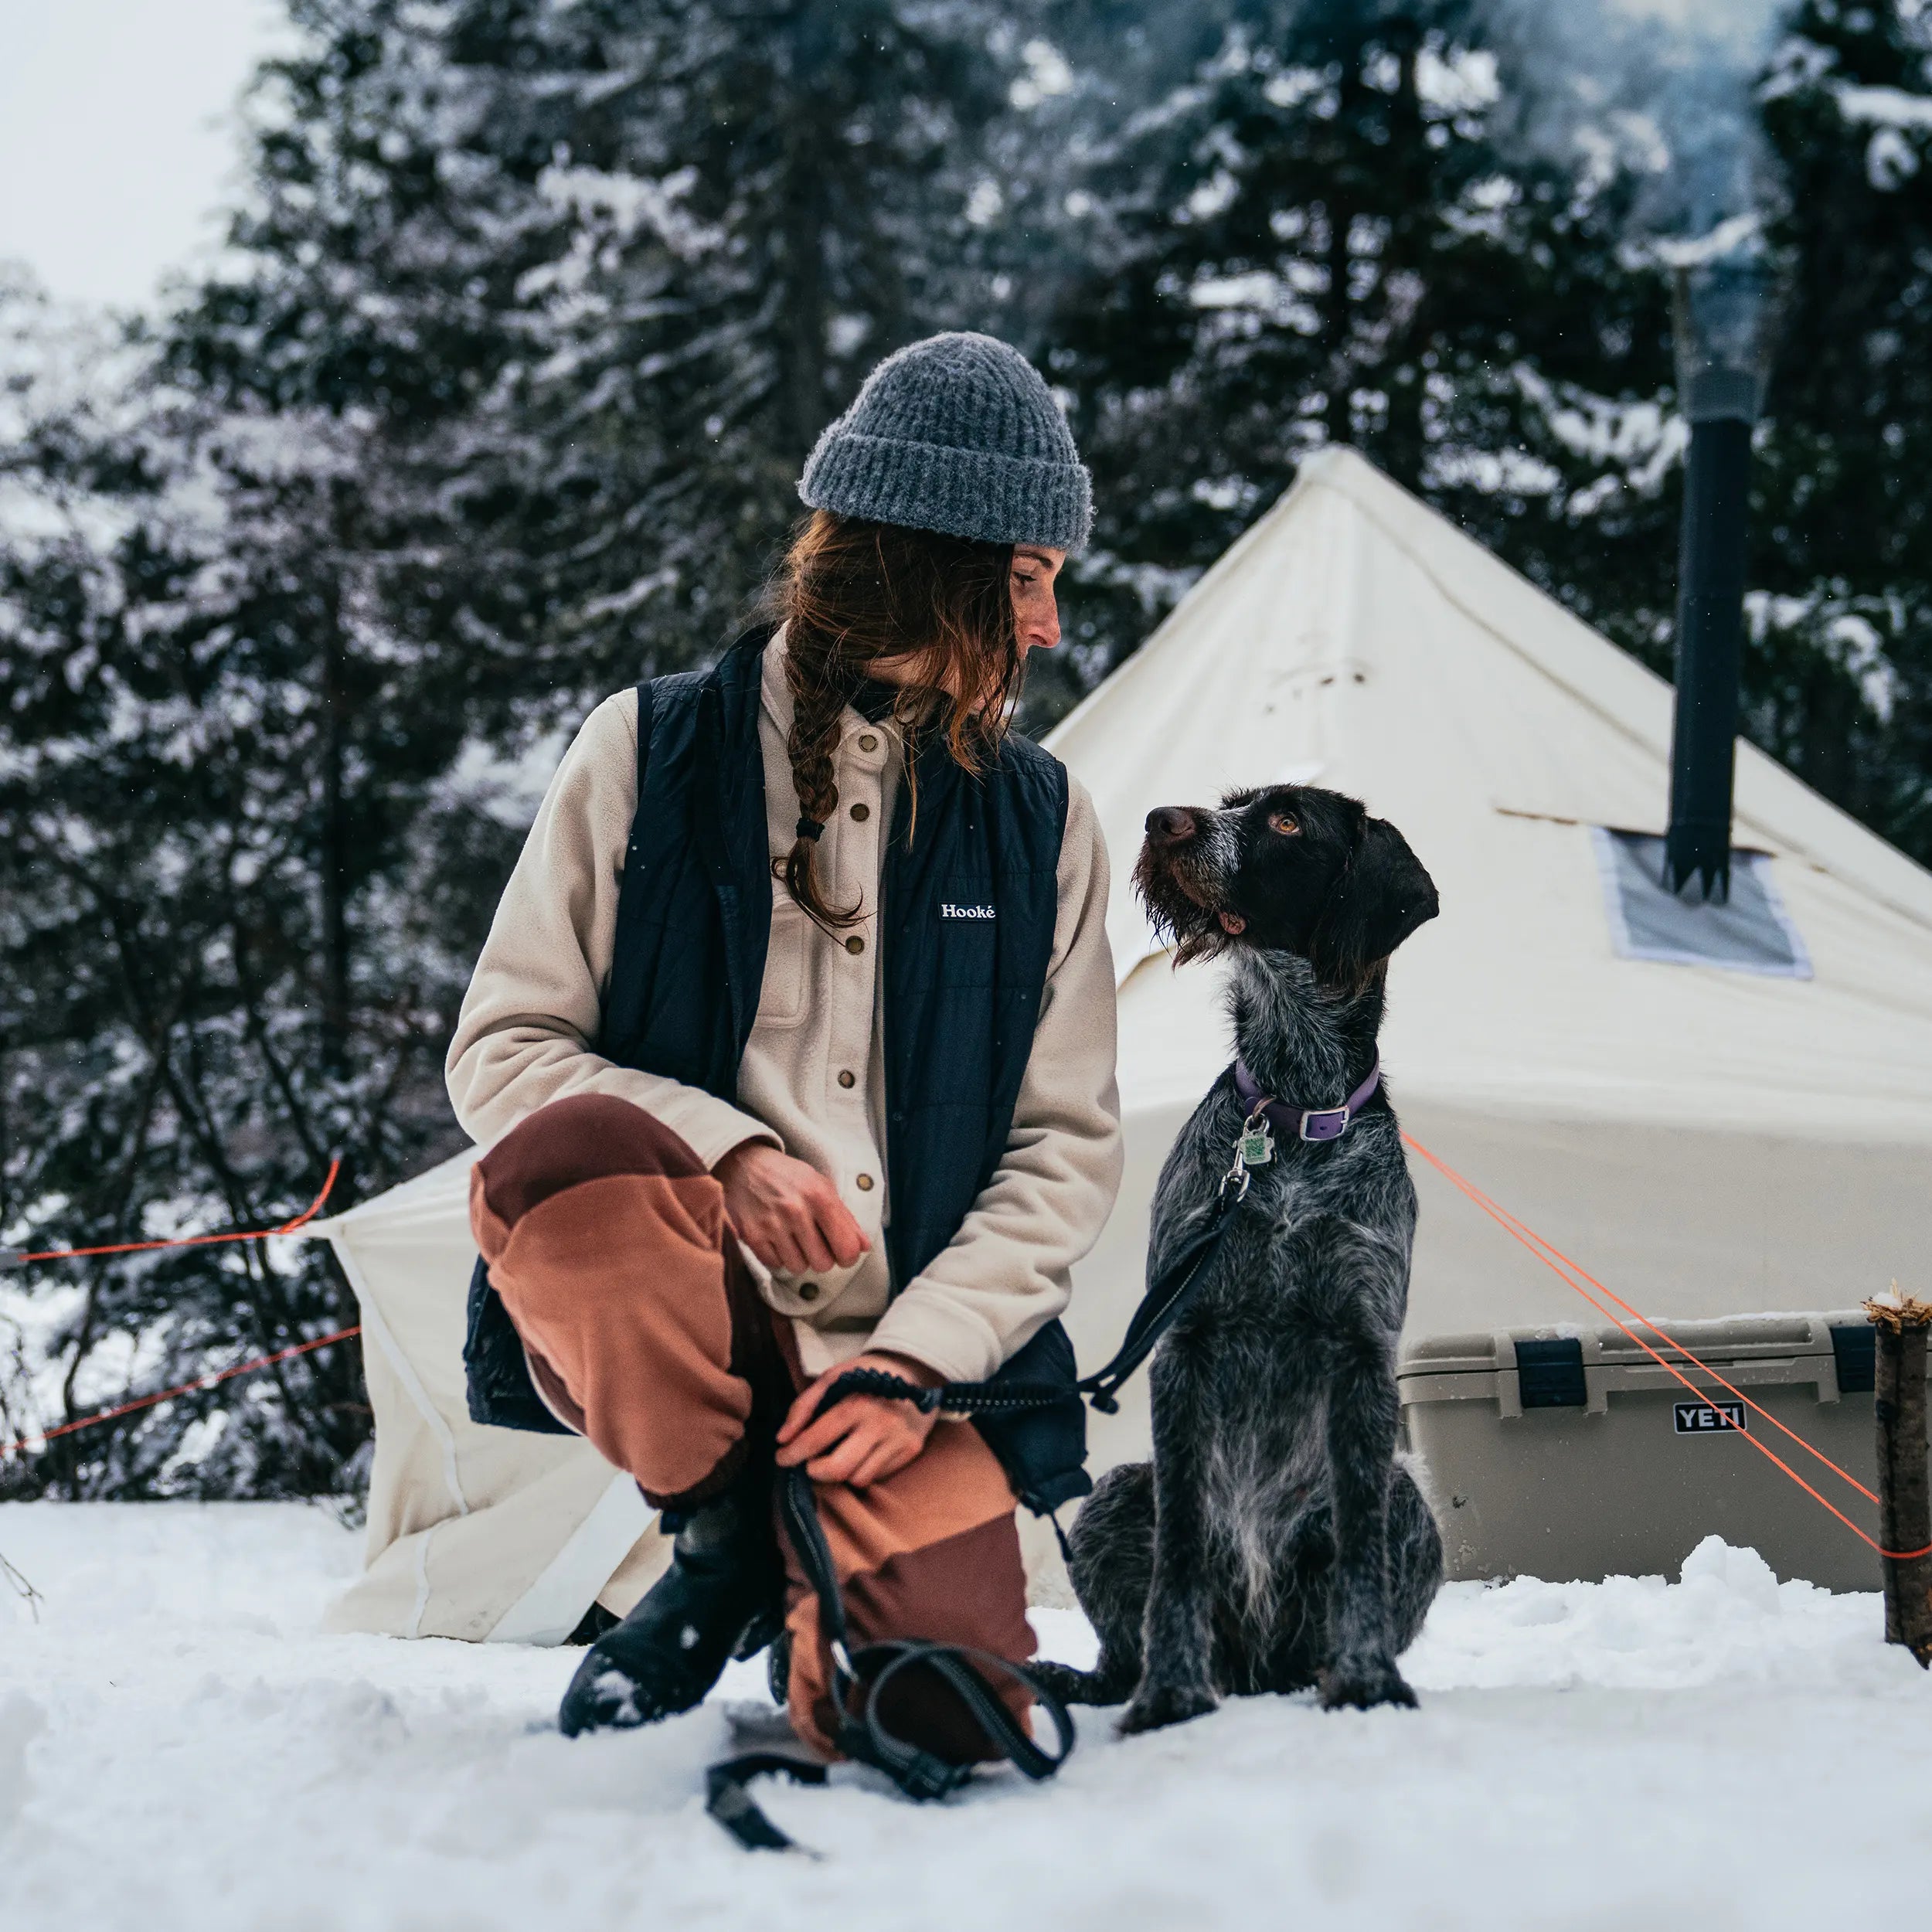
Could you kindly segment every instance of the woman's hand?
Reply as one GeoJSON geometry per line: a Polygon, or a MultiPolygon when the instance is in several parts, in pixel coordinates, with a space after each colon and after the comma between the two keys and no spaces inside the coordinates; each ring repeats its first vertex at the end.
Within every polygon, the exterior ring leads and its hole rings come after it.
{"type": "Polygon", "coordinates": [[[871,1243],[832,1184],[810,1165],[759,1141],[742,1142],[716,1164],[713,1173],[723,1189],[726,1208],[737,1235],[767,1267],[802,1275],[852,1266],[869,1250],[871,1243]]]}
{"type": "Polygon", "coordinates": [[[842,1482],[860,1488],[883,1479],[910,1463],[923,1448],[937,1417],[917,1409],[910,1401],[867,1396],[849,1396],[821,1415],[815,1414],[824,1394],[838,1378],[858,1369],[883,1371],[927,1387],[937,1386],[944,1378],[924,1366],[893,1355],[865,1354],[826,1371],[797,1397],[778,1433],[777,1464],[784,1468],[804,1464],[808,1475],[818,1482],[842,1482]]]}

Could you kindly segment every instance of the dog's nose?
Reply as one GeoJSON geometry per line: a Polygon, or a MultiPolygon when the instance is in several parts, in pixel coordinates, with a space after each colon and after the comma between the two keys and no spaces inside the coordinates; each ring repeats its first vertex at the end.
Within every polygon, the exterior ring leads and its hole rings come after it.
{"type": "Polygon", "coordinates": [[[1149,812],[1145,821],[1145,828],[1150,838],[1160,845],[1176,845],[1194,837],[1197,827],[1192,815],[1184,808],[1161,807],[1149,812]]]}

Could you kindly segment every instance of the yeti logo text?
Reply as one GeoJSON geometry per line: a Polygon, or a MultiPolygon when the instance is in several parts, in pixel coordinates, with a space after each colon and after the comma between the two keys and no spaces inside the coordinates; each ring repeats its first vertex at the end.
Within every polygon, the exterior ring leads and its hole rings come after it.
{"type": "Polygon", "coordinates": [[[940,910],[942,918],[993,920],[996,917],[995,907],[992,904],[976,905],[941,901],[940,910]]]}
{"type": "Polygon", "coordinates": [[[1683,1434],[1704,1434],[1731,1430],[1746,1432],[1748,1427],[1743,1401],[1718,1401],[1701,1402],[1679,1400],[1673,1403],[1675,1433],[1683,1434]]]}

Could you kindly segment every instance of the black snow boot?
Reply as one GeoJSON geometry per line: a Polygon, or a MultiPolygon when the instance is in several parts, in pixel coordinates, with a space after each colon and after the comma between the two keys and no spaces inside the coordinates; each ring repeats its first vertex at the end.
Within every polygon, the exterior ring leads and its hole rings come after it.
{"type": "Polygon", "coordinates": [[[562,1700],[559,1726],[567,1736],[597,1729],[642,1726],[696,1706],[716,1683],[728,1659],[755,1655],[782,1628],[783,1570],[771,1519],[768,1465],[746,1471],[716,1498],[688,1512],[675,1538],[672,1566],[623,1621],[598,1638],[584,1657],[562,1700]]]}

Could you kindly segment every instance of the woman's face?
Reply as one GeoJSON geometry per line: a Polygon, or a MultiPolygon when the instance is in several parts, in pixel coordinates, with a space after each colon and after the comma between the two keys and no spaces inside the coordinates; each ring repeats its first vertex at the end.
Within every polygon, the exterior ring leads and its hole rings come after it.
{"type": "Polygon", "coordinates": [[[1022,664],[1031,648],[1053,648],[1060,642],[1060,634],[1055,589],[1056,580],[1066,560],[1066,551],[1046,546],[1023,546],[1015,548],[1011,575],[1019,652],[1022,664]]]}
{"type": "MultiPolygon", "coordinates": [[[[1010,577],[1018,651],[1022,664],[1032,648],[1053,648],[1061,639],[1054,585],[1067,556],[1064,550],[1048,546],[1029,545],[1015,547],[1010,577]]],[[[900,658],[876,659],[868,668],[868,674],[883,682],[900,686],[936,688],[951,692],[954,683],[952,668],[934,662],[935,654],[920,652],[900,658]]]]}

